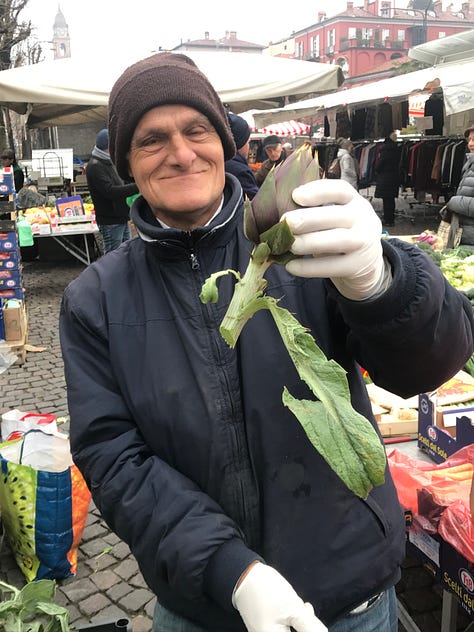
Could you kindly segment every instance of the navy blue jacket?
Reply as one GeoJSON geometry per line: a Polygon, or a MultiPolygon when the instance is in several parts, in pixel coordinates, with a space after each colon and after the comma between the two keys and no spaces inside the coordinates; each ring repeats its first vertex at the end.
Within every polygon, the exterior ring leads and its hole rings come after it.
{"type": "MultiPolygon", "coordinates": [[[[263,559],[283,574],[305,601],[310,601],[326,625],[400,578],[399,567],[405,552],[404,520],[390,475],[363,501],[350,492],[313,447],[295,417],[281,402],[284,385],[297,398],[313,397],[296,372],[269,313],[262,309],[245,326],[235,350],[228,348],[218,330],[233,291],[233,275],[220,279],[218,304],[203,305],[199,298],[202,285],[212,272],[229,269],[245,271],[251,248],[242,231],[242,195],[236,180],[228,174],[223,209],[208,226],[188,232],[160,228],[142,197],[132,206],[132,219],[140,235],[87,267],[65,292],[60,319],[60,332],[67,384],[73,457],[91,489],[96,504],[109,526],[129,545],[148,584],[165,607],[211,630],[244,632],[245,626],[231,603],[232,590],[240,574],[253,559],[263,559]]],[[[346,369],[354,407],[376,425],[358,363],[365,367],[379,385],[405,397],[434,388],[462,368],[473,349],[473,321],[471,303],[444,280],[439,269],[419,248],[398,240],[384,240],[384,251],[393,268],[393,285],[380,299],[358,303],[344,299],[328,281],[292,277],[278,264],[267,270],[268,290],[311,331],[322,350],[346,369]]]]}
{"type": "Polygon", "coordinates": [[[251,200],[259,190],[254,174],[249,166],[248,162],[238,151],[233,158],[225,162],[225,171],[234,175],[240,181],[244,194],[251,200]]]}

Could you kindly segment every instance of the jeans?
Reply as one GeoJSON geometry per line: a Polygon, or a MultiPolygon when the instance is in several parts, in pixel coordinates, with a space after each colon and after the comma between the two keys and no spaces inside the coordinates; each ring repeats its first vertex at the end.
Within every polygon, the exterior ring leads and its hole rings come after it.
{"type": "Polygon", "coordinates": [[[129,223],[125,223],[123,224],[99,225],[99,229],[102,236],[104,247],[104,253],[106,253],[116,249],[125,241],[131,238],[129,223]]]}
{"type": "MultiPolygon", "coordinates": [[[[397,604],[395,588],[391,588],[381,594],[380,598],[372,605],[361,613],[347,615],[336,622],[329,628],[329,632],[398,632],[397,604]]],[[[206,632],[206,629],[199,626],[191,621],[173,613],[157,603],[155,607],[152,632],[206,632]]]]}

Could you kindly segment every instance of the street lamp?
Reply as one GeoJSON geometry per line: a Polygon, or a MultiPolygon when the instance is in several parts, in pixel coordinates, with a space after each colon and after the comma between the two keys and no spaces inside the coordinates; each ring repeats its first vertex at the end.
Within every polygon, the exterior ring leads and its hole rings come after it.
{"type": "Polygon", "coordinates": [[[432,0],[412,0],[412,6],[407,9],[421,14],[423,18],[422,25],[422,35],[420,44],[427,42],[427,21],[428,11],[433,9],[433,4],[432,0]]]}

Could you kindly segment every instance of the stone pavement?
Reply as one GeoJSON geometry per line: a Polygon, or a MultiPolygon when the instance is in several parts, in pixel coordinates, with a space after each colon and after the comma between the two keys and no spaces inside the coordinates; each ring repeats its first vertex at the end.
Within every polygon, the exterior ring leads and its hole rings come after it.
{"type": "MultiPolygon", "coordinates": [[[[45,347],[45,351],[28,351],[26,363],[22,366],[14,365],[0,376],[0,414],[14,408],[32,412],[53,413],[59,418],[67,416],[68,412],[58,334],[58,315],[62,293],[67,284],[80,273],[84,266],[63,253],[45,250],[47,241],[43,239],[40,259],[24,265],[24,277],[29,324],[29,344],[39,347],[45,347]]],[[[87,523],[79,550],[77,575],[73,578],[58,581],[57,602],[69,609],[71,623],[75,626],[129,618],[134,632],[148,632],[151,628],[155,598],[147,587],[127,546],[107,528],[95,507],[91,505],[87,523]]],[[[440,631],[441,605],[441,592],[431,576],[417,561],[408,559],[398,588],[399,598],[415,620],[421,632],[436,632],[440,631]]],[[[416,216],[413,221],[398,215],[394,234],[414,234],[428,228],[435,229],[439,220],[433,213],[416,216]]],[[[0,579],[18,587],[24,586],[25,580],[5,542],[0,554],[0,579]]],[[[458,618],[458,630],[464,630],[467,624],[462,612],[458,618]]],[[[68,432],[67,420],[62,428],[68,432]]],[[[379,201],[373,201],[377,211],[379,201]]]]}

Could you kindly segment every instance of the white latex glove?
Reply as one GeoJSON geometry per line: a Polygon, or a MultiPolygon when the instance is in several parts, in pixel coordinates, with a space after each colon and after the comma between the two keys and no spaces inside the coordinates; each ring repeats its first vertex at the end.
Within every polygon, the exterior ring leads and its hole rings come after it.
{"type": "Polygon", "coordinates": [[[389,265],[385,263],[382,252],[381,237],[381,222],[370,203],[364,198],[347,182],[340,180],[323,179],[305,184],[295,189],[292,195],[296,203],[307,208],[290,211],[283,215],[296,238],[291,250],[295,254],[313,256],[290,261],[285,267],[294,276],[330,278],[341,294],[352,300],[363,300],[382,293],[391,283],[391,273],[389,265]]]}
{"type": "Polygon", "coordinates": [[[249,632],[289,632],[291,627],[298,632],[327,632],[327,628],[314,614],[313,607],[308,603],[304,603],[291,586],[275,569],[262,563],[258,562],[251,568],[234,593],[232,600],[233,605],[239,612],[249,632]]]}

